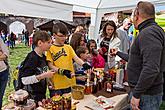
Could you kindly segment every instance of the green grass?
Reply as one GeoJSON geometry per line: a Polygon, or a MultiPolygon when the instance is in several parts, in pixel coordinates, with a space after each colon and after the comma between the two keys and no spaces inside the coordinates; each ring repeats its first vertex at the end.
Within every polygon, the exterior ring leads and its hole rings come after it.
{"type": "MultiPolygon", "coordinates": [[[[17,44],[15,48],[13,49],[9,49],[10,51],[9,61],[10,67],[10,72],[12,72],[21,61],[23,61],[27,54],[28,53],[31,51],[31,48],[23,46],[25,45],[23,44],[17,44]]],[[[12,91],[14,91],[13,82],[12,84],[13,80],[11,75],[10,74],[11,79],[8,84],[6,88],[5,94],[3,98],[3,105],[7,104],[8,102],[8,95],[11,94],[12,91]]]]}

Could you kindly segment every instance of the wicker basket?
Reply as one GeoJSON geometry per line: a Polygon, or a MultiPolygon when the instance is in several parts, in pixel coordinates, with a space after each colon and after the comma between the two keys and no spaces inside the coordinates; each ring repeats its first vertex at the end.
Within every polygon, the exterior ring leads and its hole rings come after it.
{"type": "Polygon", "coordinates": [[[72,92],[71,90],[72,96],[72,98],[76,100],[80,100],[84,98],[84,91],[85,87],[81,85],[74,85],[76,86],[72,86],[71,88],[72,92]]]}

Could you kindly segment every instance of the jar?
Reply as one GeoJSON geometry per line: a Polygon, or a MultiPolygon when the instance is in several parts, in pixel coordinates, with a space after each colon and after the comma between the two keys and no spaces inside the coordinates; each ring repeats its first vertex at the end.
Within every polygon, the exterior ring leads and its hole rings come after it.
{"type": "Polygon", "coordinates": [[[76,86],[72,86],[71,89],[72,98],[76,100],[80,100],[84,98],[84,95],[85,87],[81,85],[74,85],[76,86]]]}
{"type": "Polygon", "coordinates": [[[27,99],[29,95],[27,91],[21,89],[15,92],[15,93],[10,96],[9,96],[11,100],[15,101],[14,102],[14,105],[17,106],[22,105],[26,105],[27,103],[27,99]]]}
{"type": "Polygon", "coordinates": [[[63,110],[71,110],[71,101],[72,103],[71,98],[71,94],[69,93],[64,94],[62,95],[63,99],[63,110]]]}
{"type": "Polygon", "coordinates": [[[52,107],[52,100],[50,99],[44,99],[46,100],[42,100],[42,105],[45,109],[50,110],[52,107]]]}
{"type": "Polygon", "coordinates": [[[61,96],[60,95],[56,95],[52,97],[52,110],[63,110],[63,101],[61,96]]]}

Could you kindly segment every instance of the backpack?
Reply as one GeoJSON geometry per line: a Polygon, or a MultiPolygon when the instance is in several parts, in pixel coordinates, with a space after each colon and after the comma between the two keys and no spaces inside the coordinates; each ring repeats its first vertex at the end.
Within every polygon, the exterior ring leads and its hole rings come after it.
{"type": "MultiPolygon", "coordinates": [[[[18,73],[17,83],[16,86],[16,90],[23,89],[29,91],[31,91],[31,89],[30,85],[24,85],[22,82],[22,78],[21,80],[22,76],[23,71],[24,73],[25,65],[26,63],[29,58],[30,54],[28,54],[26,58],[25,57],[24,61],[21,62],[20,67],[18,73]]],[[[38,62],[34,62],[37,64],[38,66],[38,62]]],[[[38,58],[38,57],[37,56],[37,58],[38,58]]]]}
{"type": "Polygon", "coordinates": [[[23,77],[21,76],[23,72],[25,63],[27,59],[27,56],[24,61],[22,61],[19,68],[17,82],[16,87],[16,91],[20,89],[24,89],[24,85],[25,86],[22,82],[21,78],[23,77]]]}

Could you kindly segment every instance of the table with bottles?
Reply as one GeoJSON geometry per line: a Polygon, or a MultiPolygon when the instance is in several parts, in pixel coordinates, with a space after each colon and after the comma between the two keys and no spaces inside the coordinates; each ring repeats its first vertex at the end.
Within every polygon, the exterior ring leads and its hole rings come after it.
{"type": "Polygon", "coordinates": [[[116,78],[116,76],[114,75],[119,74],[115,72],[120,72],[119,69],[111,69],[108,74],[107,73],[105,77],[105,74],[101,71],[103,70],[97,69],[95,73],[91,79],[91,76],[87,75],[87,78],[85,86],[85,91],[84,89],[85,94],[83,99],[81,100],[74,100],[73,98],[73,102],[79,101],[78,102],[80,103],[76,105],[77,110],[113,110],[119,110],[127,106],[128,106],[128,92],[129,87],[123,86],[125,88],[123,88],[119,90],[113,89],[113,84],[115,84],[114,78],[116,78]],[[102,104],[98,103],[98,100],[104,100],[100,102],[102,103],[102,102],[106,104],[102,104]]]}

